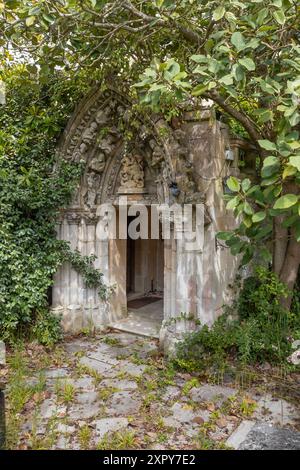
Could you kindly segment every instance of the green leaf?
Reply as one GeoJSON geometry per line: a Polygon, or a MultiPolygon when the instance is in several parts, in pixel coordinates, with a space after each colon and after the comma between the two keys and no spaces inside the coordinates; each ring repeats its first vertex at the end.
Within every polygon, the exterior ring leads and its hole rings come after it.
{"type": "Polygon", "coordinates": [[[259,146],[266,150],[272,151],[276,151],[277,149],[276,145],[272,142],[268,140],[258,140],[259,146]]]}
{"type": "Polygon", "coordinates": [[[261,26],[263,24],[264,20],[268,15],[268,9],[266,8],[264,8],[260,10],[257,17],[257,21],[256,19],[258,25],[261,26]]]}
{"type": "Polygon", "coordinates": [[[249,71],[254,71],[255,69],[255,65],[254,61],[250,58],[243,58],[245,59],[240,59],[238,62],[245,68],[249,71]]]}
{"type": "Polygon", "coordinates": [[[253,210],[253,209],[250,204],[246,201],[245,200],[244,207],[244,212],[248,215],[252,215],[254,211],[253,210]]]}
{"type": "Polygon", "coordinates": [[[232,232],[226,232],[222,231],[224,232],[218,232],[216,236],[218,236],[216,237],[222,240],[226,240],[225,241],[230,239],[232,236],[232,232]]]}
{"type": "Polygon", "coordinates": [[[250,228],[252,225],[252,219],[248,214],[244,217],[243,222],[243,224],[248,228],[250,228]]]}
{"type": "Polygon", "coordinates": [[[234,64],[232,68],[232,72],[236,81],[241,81],[243,80],[245,76],[245,72],[243,67],[237,64],[234,64]]]}
{"type": "Polygon", "coordinates": [[[28,27],[34,24],[36,17],[34,16],[30,16],[26,18],[25,22],[28,27]]]}
{"type": "Polygon", "coordinates": [[[268,186],[272,185],[277,182],[279,178],[279,174],[277,174],[268,178],[264,178],[261,183],[261,186],[268,186]]]}
{"type": "Polygon", "coordinates": [[[267,262],[271,262],[272,260],[272,255],[268,249],[264,247],[260,250],[260,253],[263,259],[267,262]]]}
{"type": "Polygon", "coordinates": [[[233,83],[233,78],[231,74],[228,74],[226,75],[219,80],[220,83],[224,83],[226,85],[232,85],[233,83]]]}
{"type": "Polygon", "coordinates": [[[233,209],[239,204],[240,200],[238,196],[237,196],[233,198],[227,203],[226,208],[227,210],[231,210],[233,209]]]}
{"type": "Polygon", "coordinates": [[[200,54],[202,55],[193,55],[189,58],[193,61],[197,63],[206,63],[208,62],[208,58],[204,55],[200,54]]]}
{"type": "Polygon", "coordinates": [[[250,248],[248,246],[244,254],[241,262],[242,266],[243,266],[249,263],[253,257],[254,253],[254,251],[250,248]]]}
{"type": "Polygon", "coordinates": [[[290,176],[292,176],[297,173],[297,168],[293,166],[289,165],[287,165],[284,169],[282,176],[283,178],[284,179],[290,176]]]}
{"type": "Polygon", "coordinates": [[[256,223],[260,222],[265,219],[266,215],[266,212],[264,211],[258,211],[260,212],[256,212],[252,217],[252,219],[253,223],[256,223]]]}
{"type": "Polygon", "coordinates": [[[294,194],[286,194],[278,199],[275,203],[273,207],[275,209],[287,209],[291,207],[296,204],[298,200],[298,196],[294,194]]]}
{"type": "Polygon", "coordinates": [[[214,21],[218,21],[223,18],[223,17],[225,13],[225,7],[223,5],[219,5],[213,13],[213,19],[214,21]]]}
{"type": "Polygon", "coordinates": [[[297,156],[293,156],[289,158],[289,164],[294,167],[297,168],[298,171],[300,171],[300,155],[295,155],[297,156]]]}
{"type": "Polygon", "coordinates": [[[191,93],[193,96],[197,97],[204,93],[208,90],[208,85],[201,84],[197,84],[193,89],[191,93]]]}
{"type": "Polygon", "coordinates": [[[228,187],[231,191],[236,192],[240,190],[240,184],[237,178],[231,176],[227,179],[226,183],[228,187]]]}
{"type": "Polygon", "coordinates": [[[249,189],[251,185],[251,183],[250,179],[247,178],[243,180],[241,185],[242,187],[243,192],[246,193],[249,189]]]}
{"type": "Polygon", "coordinates": [[[284,13],[283,10],[278,10],[274,12],[273,11],[273,15],[276,21],[281,25],[283,25],[285,22],[286,18],[284,13]]]}
{"type": "Polygon", "coordinates": [[[234,32],[231,37],[231,42],[236,48],[239,51],[243,50],[245,47],[245,43],[244,36],[239,32],[234,32]]]}
{"type": "Polygon", "coordinates": [[[268,156],[270,157],[265,158],[263,162],[263,166],[264,168],[270,166],[279,165],[280,163],[279,159],[277,157],[273,156],[268,156]]]}

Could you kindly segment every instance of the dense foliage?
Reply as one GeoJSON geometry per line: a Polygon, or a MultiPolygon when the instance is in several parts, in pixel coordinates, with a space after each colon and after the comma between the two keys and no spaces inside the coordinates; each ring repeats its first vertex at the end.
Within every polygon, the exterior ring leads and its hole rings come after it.
{"type": "Polygon", "coordinates": [[[244,364],[260,362],[286,363],[287,358],[292,351],[292,345],[294,341],[300,339],[300,313],[298,305],[294,304],[293,311],[289,312],[280,305],[280,297],[288,295],[286,287],[278,281],[278,277],[264,268],[257,268],[255,276],[250,277],[245,280],[239,297],[214,324],[211,329],[204,325],[197,331],[188,336],[178,347],[177,365],[184,368],[193,369],[200,369],[205,367],[209,364],[215,366],[222,365],[224,361],[237,356],[239,361],[244,364]]]}
{"type": "Polygon", "coordinates": [[[6,84],[6,105],[0,108],[0,120],[1,124],[0,137],[0,337],[11,340],[24,333],[31,333],[43,343],[48,344],[59,338],[59,319],[52,317],[48,310],[48,291],[52,283],[52,278],[58,267],[65,261],[70,261],[84,276],[88,284],[102,286],[100,273],[92,267],[93,260],[71,252],[68,244],[56,239],[55,225],[61,208],[69,202],[74,188],[78,183],[82,168],[64,161],[56,161],[55,149],[58,136],[74,106],[89,84],[82,76],[80,80],[70,80],[67,76],[60,73],[47,84],[39,85],[34,73],[30,74],[22,64],[13,67],[4,67],[2,77],[6,84]]]}

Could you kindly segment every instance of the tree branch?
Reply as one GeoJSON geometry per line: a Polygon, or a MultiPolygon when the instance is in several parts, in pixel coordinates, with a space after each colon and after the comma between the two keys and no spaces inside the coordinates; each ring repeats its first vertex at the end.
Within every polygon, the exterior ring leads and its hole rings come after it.
{"type": "Polygon", "coordinates": [[[206,97],[211,99],[221,107],[225,111],[242,124],[250,136],[260,152],[261,152],[261,148],[259,147],[258,140],[262,139],[262,135],[261,135],[253,124],[248,118],[245,114],[228,104],[215,90],[211,90],[206,96],[206,97]]]}

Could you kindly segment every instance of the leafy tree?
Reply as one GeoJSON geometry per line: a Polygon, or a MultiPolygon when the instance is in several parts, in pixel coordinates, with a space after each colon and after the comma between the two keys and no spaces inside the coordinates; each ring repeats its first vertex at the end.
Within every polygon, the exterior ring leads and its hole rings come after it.
{"type": "MultiPolygon", "coordinates": [[[[59,67],[74,73],[82,67],[102,70],[104,75],[112,74],[128,85],[128,93],[140,98],[143,105],[172,117],[187,101],[196,103],[207,97],[241,126],[256,148],[260,171],[260,179],[255,185],[249,180],[239,181],[233,177],[227,182],[233,194],[228,196],[228,208],[242,219],[240,226],[235,232],[219,234],[235,254],[244,253],[244,262],[249,261],[257,248],[265,246],[270,239],[272,244],[273,269],[291,291],[294,287],[300,260],[300,206],[299,195],[300,165],[299,114],[300,92],[299,2],[295,0],[204,1],[192,0],[125,0],[121,2],[100,0],[19,1],[11,0],[0,4],[3,51],[11,51],[31,61],[28,67],[39,65],[39,80],[47,82],[50,73],[59,67]]],[[[283,302],[289,307],[290,297],[283,302]]],[[[261,253],[268,255],[265,247],[261,253]]]]}

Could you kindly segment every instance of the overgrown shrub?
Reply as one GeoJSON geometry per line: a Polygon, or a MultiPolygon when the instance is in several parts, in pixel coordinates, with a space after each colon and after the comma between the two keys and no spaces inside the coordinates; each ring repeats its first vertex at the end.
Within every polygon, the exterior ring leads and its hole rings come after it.
{"type": "Polygon", "coordinates": [[[283,309],[280,303],[280,299],[287,294],[286,287],[280,282],[275,274],[262,267],[258,267],[255,272],[256,275],[245,280],[238,299],[229,307],[225,307],[223,315],[219,317],[211,328],[205,325],[195,332],[186,336],[185,340],[178,345],[176,362],[178,366],[188,369],[200,369],[208,363],[217,365],[229,358],[235,358],[244,363],[268,362],[273,363],[283,363],[291,352],[291,344],[293,340],[300,338],[300,320],[297,312],[289,312],[283,309]]]}
{"type": "Polygon", "coordinates": [[[32,336],[40,343],[46,346],[51,347],[57,342],[61,340],[63,335],[61,326],[60,317],[53,314],[48,309],[44,309],[38,313],[34,321],[31,331],[32,336]]]}

